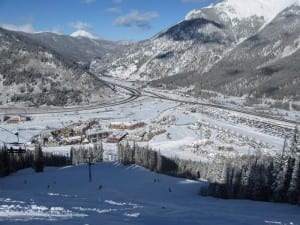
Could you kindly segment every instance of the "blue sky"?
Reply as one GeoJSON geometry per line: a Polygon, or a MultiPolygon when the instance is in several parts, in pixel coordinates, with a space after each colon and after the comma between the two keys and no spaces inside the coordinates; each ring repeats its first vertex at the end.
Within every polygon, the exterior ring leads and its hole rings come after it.
{"type": "Polygon", "coordinates": [[[62,34],[70,34],[78,30],[84,30],[89,32],[104,39],[111,40],[143,40],[151,37],[160,31],[182,20],[187,13],[193,9],[198,9],[211,4],[214,0],[112,0],[0,0],[0,26],[8,29],[17,30],[21,30],[27,32],[38,32],[45,31],[56,32],[62,34]]]}

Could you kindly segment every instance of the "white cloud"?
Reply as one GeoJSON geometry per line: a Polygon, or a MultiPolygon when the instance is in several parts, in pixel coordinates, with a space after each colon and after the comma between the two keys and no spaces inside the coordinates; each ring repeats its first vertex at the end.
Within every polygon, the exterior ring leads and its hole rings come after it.
{"type": "Polygon", "coordinates": [[[111,7],[113,8],[107,8],[106,10],[107,12],[117,14],[122,12],[122,10],[121,9],[116,7],[111,7]]]}
{"type": "Polygon", "coordinates": [[[136,10],[135,10],[130,13],[126,15],[122,16],[120,16],[112,23],[115,25],[120,26],[133,27],[137,27],[144,30],[152,28],[151,27],[150,20],[151,20],[160,16],[159,15],[157,12],[152,12],[140,13],[136,10]]]}
{"type": "Polygon", "coordinates": [[[83,3],[88,4],[94,3],[96,0],[82,0],[83,3]]]}
{"type": "Polygon", "coordinates": [[[71,25],[72,27],[78,30],[87,30],[92,28],[92,25],[88,23],[79,21],[75,22],[72,22],[71,25]]]}
{"type": "Polygon", "coordinates": [[[50,30],[46,30],[40,31],[42,30],[36,30],[38,29],[34,28],[33,24],[29,23],[25,23],[27,24],[18,25],[12,24],[0,24],[0,28],[1,27],[5,29],[15,31],[19,31],[29,33],[33,33],[50,32],[60,34],[61,34],[60,29],[57,27],[55,27],[50,30]]]}
{"type": "Polygon", "coordinates": [[[27,24],[20,25],[10,24],[1,24],[1,27],[5,28],[4,29],[16,31],[20,31],[28,33],[34,33],[38,32],[33,26],[33,25],[29,23],[27,24]]]}

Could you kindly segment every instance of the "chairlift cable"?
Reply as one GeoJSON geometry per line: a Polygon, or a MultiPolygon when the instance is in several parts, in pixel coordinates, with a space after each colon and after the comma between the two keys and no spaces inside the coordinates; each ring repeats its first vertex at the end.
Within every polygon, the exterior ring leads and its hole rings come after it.
{"type": "Polygon", "coordinates": [[[25,140],[27,139],[25,138],[21,135],[20,136],[19,131],[15,132],[12,131],[2,127],[0,127],[0,129],[10,133],[11,134],[12,134],[19,137],[20,138],[24,139],[25,140]]]}

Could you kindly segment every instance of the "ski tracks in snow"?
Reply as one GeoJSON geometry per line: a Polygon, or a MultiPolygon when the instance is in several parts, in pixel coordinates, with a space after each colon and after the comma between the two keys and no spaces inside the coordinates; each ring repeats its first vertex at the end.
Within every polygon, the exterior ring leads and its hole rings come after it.
{"type": "MultiPolygon", "coordinates": [[[[43,220],[52,221],[72,219],[77,217],[80,218],[88,217],[95,213],[100,214],[114,214],[121,215],[128,218],[138,218],[141,213],[137,210],[143,208],[143,206],[134,203],[128,202],[122,202],[111,200],[105,200],[101,202],[98,202],[99,207],[70,206],[67,209],[66,204],[64,207],[60,206],[48,206],[31,201],[29,202],[14,200],[10,198],[0,198],[0,221],[24,221],[43,220]]],[[[50,198],[58,198],[56,197],[65,198],[69,198],[76,199],[75,203],[79,203],[84,199],[80,199],[77,195],[69,195],[49,192],[45,194],[49,199],[43,199],[43,202],[52,202],[50,198]]]]}

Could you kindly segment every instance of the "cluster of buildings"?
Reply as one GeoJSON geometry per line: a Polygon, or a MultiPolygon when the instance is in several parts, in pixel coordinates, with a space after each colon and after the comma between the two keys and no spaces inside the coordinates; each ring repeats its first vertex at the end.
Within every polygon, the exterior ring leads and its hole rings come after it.
{"type": "MultiPolygon", "coordinates": [[[[30,142],[26,143],[26,148],[30,149],[32,146],[32,148],[37,144],[41,144],[42,146],[53,147],[65,145],[75,145],[92,143],[96,143],[102,141],[109,143],[118,143],[123,140],[129,141],[146,142],[151,140],[155,136],[167,131],[164,129],[158,129],[150,127],[146,128],[146,123],[142,121],[124,122],[111,122],[103,126],[97,119],[93,119],[86,121],[81,121],[71,124],[67,126],[56,129],[51,129],[44,131],[37,135],[32,138],[30,142]]],[[[22,115],[12,116],[6,115],[0,118],[0,122],[7,123],[15,123],[15,124],[26,121],[30,121],[33,119],[31,117],[22,115]]]]}
{"type": "Polygon", "coordinates": [[[11,124],[16,124],[21,122],[30,121],[33,119],[29,116],[21,115],[14,116],[10,115],[4,115],[1,119],[0,117],[0,122],[11,124]]]}
{"type": "Polygon", "coordinates": [[[143,122],[136,122],[132,123],[128,122],[113,122],[109,124],[109,128],[112,129],[118,129],[127,130],[131,130],[143,127],[147,124],[143,122]]]}
{"type": "Polygon", "coordinates": [[[40,143],[44,146],[48,146],[71,145],[80,144],[95,143],[100,141],[104,141],[110,143],[117,143],[123,140],[128,134],[127,130],[132,130],[143,127],[146,125],[144,122],[124,123],[114,122],[110,123],[107,127],[103,129],[97,120],[89,120],[89,121],[74,123],[68,126],[58,129],[50,131],[42,132],[37,136],[33,138],[32,143],[40,143]]]}

